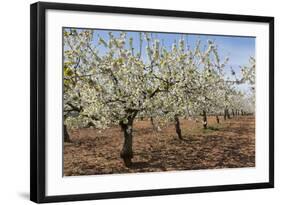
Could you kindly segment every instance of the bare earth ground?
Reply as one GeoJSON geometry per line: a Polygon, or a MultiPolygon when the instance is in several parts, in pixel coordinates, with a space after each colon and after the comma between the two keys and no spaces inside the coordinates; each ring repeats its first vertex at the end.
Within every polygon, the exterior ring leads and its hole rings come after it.
{"type": "Polygon", "coordinates": [[[133,166],[130,168],[125,167],[120,157],[120,151],[122,147],[123,139],[123,135],[119,127],[115,127],[100,131],[95,129],[88,128],[70,131],[70,137],[73,143],[64,143],[64,175],[68,176],[75,175],[85,175],[123,173],[164,171],[177,170],[187,170],[225,168],[255,167],[255,120],[254,116],[240,116],[229,120],[225,121],[220,117],[221,123],[217,124],[214,117],[208,117],[209,129],[204,130],[201,123],[193,120],[181,119],[181,127],[184,138],[182,141],[177,138],[174,127],[172,123],[158,132],[153,131],[150,121],[135,121],[134,128],[133,148],[134,152],[133,166]]]}

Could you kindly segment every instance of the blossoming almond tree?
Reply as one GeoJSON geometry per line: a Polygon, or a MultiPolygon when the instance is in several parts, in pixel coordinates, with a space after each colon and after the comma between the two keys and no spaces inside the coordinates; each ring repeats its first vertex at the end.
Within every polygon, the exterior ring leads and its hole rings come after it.
{"type": "MultiPolygon", "coordinates": [[[[100,37],[99,42],[105,51],[104,55],[99,55],[97,51],[90,42],[90,37],[87,42],[81,41],[79,45],[84,45],[87,47],[80,56],[83,62],[81,65],[81,72],[76,76],[71,76],[71,78],[79,78],[79,83],[75,82],[75,89],[65,94],[66,99],[70,96],[80,95],[78,100],[71,97],[71,100],[66,100],[65,106],[68,106],[68,101],[72,101],[81,104],[82,108],[79,111],[79,115],[67,119],[69,124],[84,125],[89,121],[99,128],[104,128],[112,124],[119,124],[124,134],[124,143],[120,155],[123,159],[126,166],[130,166],[133,155],[132,146],[132,131],[134,121],[138,113],[149,108],[151,100],[160,92],[164,92],[158,79],[153,77],[153,73],[142,61],[138,55],[134,55],[131,49],[127,49],[126,40],[126,33],[121,33],[120,36],[116,37],[109,33],[109,39],[107,42],[100,37]]],[[[76,38],[75,42],[79,42],[80,36],[84,36],[85,31],[76,31],[74,34],[76,38]]],[[[74,52],[76,52],[72,45],[68,47],[74,52]]]]}

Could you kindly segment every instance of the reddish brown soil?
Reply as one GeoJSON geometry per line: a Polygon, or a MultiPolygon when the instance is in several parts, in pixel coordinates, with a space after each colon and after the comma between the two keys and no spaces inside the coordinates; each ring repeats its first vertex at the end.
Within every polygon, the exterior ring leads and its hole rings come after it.
{"type": "Polygon", "coordinates": [[[185,140],[179,140],[175,132],[174,125],[170,124],[159,132],[153,131],[150,121],[137,121],[134,125],[134,134],[133,145],[134,155],[132,167],[128,168],[124,166],[119,154],[122,147],[123,140],[123,136],[119,127],[114,127],[104,130],[88,129],[71,130],[70,135],[72,142],[64,144],[64,172],[65,176],[76,175],[109,174],[118,173],[148,172],[178,170],[189,170],[204,169],[227,168],[250,167],[255,167],[255,118],[252,116],[241,116],[225,121],[221,119],[221,123],[217,124],[214,117],[210,117],[209,122],[209,129],[204,130],[201,123],[190,120],[181,119],[181,129],[185,140]]]}

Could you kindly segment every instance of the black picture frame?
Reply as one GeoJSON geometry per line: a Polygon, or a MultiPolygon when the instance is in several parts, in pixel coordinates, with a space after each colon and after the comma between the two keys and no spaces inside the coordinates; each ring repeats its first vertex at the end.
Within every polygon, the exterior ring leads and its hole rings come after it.
{"type": "Polygon", "coordinates": [[[136,8],[117,7],[90,5],[75,4],[55,3],[39,2],[31,5],[30,10],[30,90],[30,200],[39,203],[85,200],[91,200],[115,198],[150,196],[159,195],[182,194],[204,192],[212,192],[238,190],[268,188],[274,188],[274,18],[261,16],[236,15],[212,13],[193,12],[136,8]],[[46,170],[45,161],[46,131],[45,122],[46,110],[46,92],[45,94],[46,84],[45,78],[46,70],[45,65],[46,61],[45,57],[46,17],[46,9],[58,10],[79,11],[93,12],[114,13],[174,17],[202,19],[227,20],[234,21],[261,22],[269,24],[269,109],[269,181],[261,183],[237,184],[214,186],[209,186],[185,188],[176,188],[152,190],[125,191],[119,192],[96,193],[50,196],[46,196],[45,188],[46,186],[46,170]]]}

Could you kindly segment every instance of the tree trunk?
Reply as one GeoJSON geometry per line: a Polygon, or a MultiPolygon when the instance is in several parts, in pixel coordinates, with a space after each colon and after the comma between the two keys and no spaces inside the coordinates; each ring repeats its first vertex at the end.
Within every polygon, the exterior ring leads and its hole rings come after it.
{"type": "Polygon", "coordinates": [[[150,117],[151,124],[153,128],[154,131],[158,130],[157,129],[155,125],[153,117],[150,117]]]}
{"type": "Polygon", "coordinates": [[[227,118],[230,119],[231,119],[229,109],[227,109],[227,118]]]}
{"type": "Polygon", "coordinates": [[[243,110],[241,108],[241,114],[243,117],[244,114],[243,110]]]}
{"type": "Polygon", "coordinates": [[[235,117],[235,113],[233,108],[232,110],[232,114],[234,118],[235,117]]]}
{"type": "Polygon", "coordinates": [[[219,125],[220,121],[220,120],[218,115],[216,115],[216,120],[219,125]]]}
{"type": "Polygon", "coordinates": [[[227,118],[227,108],[225,108],[224,111],[224,120],[228,119],[227,118]]]}
{"type": "Polygon", "coordinates": [[[123,147],[121,151],[120,156],[123,160],[126,167],[130,167],[132,163],[131,160],[133,157],[133,151],[132,147],[133,137],[132,133],[133,125],[133,120],[128,120],[128,123],[126,124],[122,122],[120,122],[120,125],[124,135],[124,140],[123,147]]]}
{"type": "Polygon", "coordinates": [[[67,130],[67,127],[64,123],[64,131],[63,129],[64,133],[64,142],[71,142],[69,134],[67,130]]]}
{"type": "Polygon", "coordinates": [[[175,121],[175,125],[176,131],[177,134],[179,139],[182,140],[182,138],[183,140],[180,126],[180,122],[179,119],[177,115],[174,116],[175,121]]]}
{"type": "Polygon", "coordinates": [[[207,115],[205,110],[203,110],[203,125],[204,129],[207,129],[207,115]]]}

